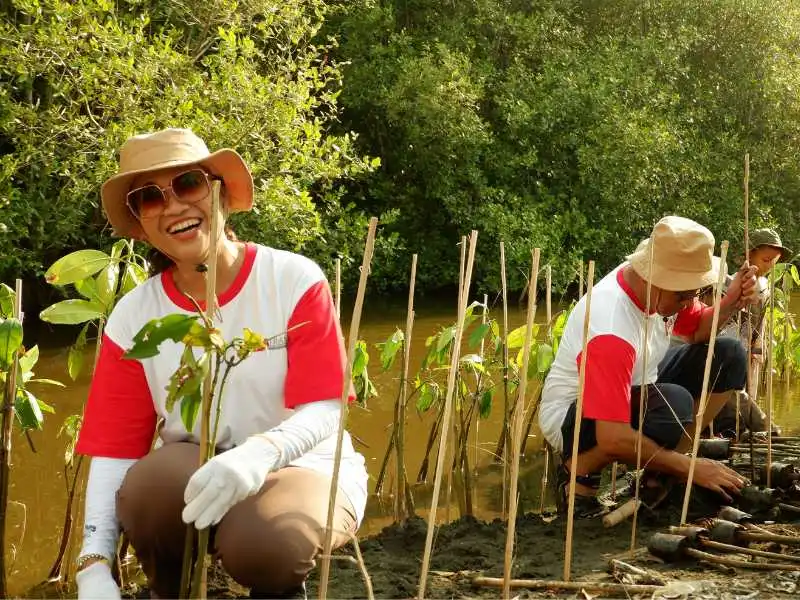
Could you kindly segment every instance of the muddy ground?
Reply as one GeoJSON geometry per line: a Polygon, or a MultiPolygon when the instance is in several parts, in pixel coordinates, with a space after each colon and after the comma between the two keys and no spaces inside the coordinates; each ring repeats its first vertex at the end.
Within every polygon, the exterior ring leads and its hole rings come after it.
{"type": "MultiPolygon", "coordinates": [[[[630,555],[631,520],[607,530],[600,519],[579,520],[575,522],[572,567],[572,581],[613,582],[618,581],[609,572],[609,561],[613,556],[653,573],[669,585],[657,593],[627,593],[629,598],[693,598],[730,600],[752,598],[797,598],[800,593],[800,571],[758,571],[740,568],[732,569],[690,560],[682,564],[666,564],[650,554],[645,547],[651,535],[679,521],[681,488],[675,490],[657,513],[645,511],[640,513],[636,552],[630,555]]],[[[485,522],[466,517],[439,528],[436,533],[426,597],[435,598],[498,598],[503,590],[473,585],[474,576],[502,577],[506,527],[503,521],[485,522]]],[[[389,526],[378,534],[361,540],[360,547],[376,598],[416,598],[427,524],[423,519],[414,518],[406,522],[389,526]]],[[[552,516],[528,514],[518,517],[513,578],[561,580],[563,576],[566,520],[552,516]]],[[[367,597],[361,572],[355,564],[346,559],[338,559],[333,563],[328,593],[330,599],[367,597]]],[[[511,595],[522,598],[598,598],[627,595],[577,591],[566,592],[517,589],[511,595]]],[[[248,593],[228,580],[219,568],[215,570],[209,584],[209,597],[244,598],[248,593]]],[[[690,513],[690,519],[709,514],[701,489],[690,513]]],[[[766,526],[784,534],[800,535],[800,527],[786,523],[766,526]]],[[[800,556],[800,547],[763,545],[759,548],[800,556]]],[[[318,598],[318,570],[308,581],[308,598],[318,598]]],[[[353,547],[349,546],[337,552],[337,556],[354,556],[353,547]]],[[[146,597],[144,590],[138,590],[138,597],[146,597]]],[[[736,556],[740,559],[752,560],[745,556],[736,556]]]]}

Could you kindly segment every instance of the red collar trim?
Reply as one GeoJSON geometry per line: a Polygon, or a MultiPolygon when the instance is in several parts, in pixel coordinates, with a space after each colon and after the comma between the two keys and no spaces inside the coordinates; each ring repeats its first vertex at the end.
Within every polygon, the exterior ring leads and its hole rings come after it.
{"type": "MultiPolygon", "coordinates": [[[[257,252],[257,245],[250,243],[245,243],[245,255],[243,263],[230,286],[221,294],[218,297],[219,306],[222,307],[234,299],[242,289],[252,271],[257,252]]],[[[182,309],[193,312],[197,310],[190,300],[179,291],[174,281],[173,273],[174,267],[171,267],[161,273],[161,281],[164,289],[169,299],[177,306],[182,309]]],[[[197,299],[200,306],[205,311],[205,300],[197,299]]]]}
{"type": "MultiPolygon", "coordinates": [[[[642,313],[646,312],[646,308],[640,301],[624,277],[623,272],[625,267],[621,267],[617,272],[616,278],[618,284],[635,305],[642,313]]],[[[649,313],[651,314],[655,314],[655,309],[649,313]]]]}

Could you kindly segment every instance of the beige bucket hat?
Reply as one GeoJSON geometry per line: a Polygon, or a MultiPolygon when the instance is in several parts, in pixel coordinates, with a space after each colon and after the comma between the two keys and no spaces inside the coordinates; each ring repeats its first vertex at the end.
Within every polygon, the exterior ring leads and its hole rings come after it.
{"type": "Polygon", "coordinates": [[[133,179],[142,173],[181,166],[200,165],[223,179],[227,194],[229,212],[246,212],[253,207],[253,181],[251,173],[241,156],[234,150],[226,148],[211,153],[202,139],[188,129],[169,128],[155,132],[142,134],[131,137],[120,148],[119,171],[101,186],[101,197],[104,211],[115,235],[121,237],[136,237],[141,230],[138,222],[125,203],[133,179]]]}
{"type": "Polygon", "coordinates": [[[714,236],[707,228],[692,220],[677,216],[668,216],[661,219],[655,226],[649,238],[640,243],[635,252],[626,257],[637,274],[663,290],[672,291],[686,291],[699,289],[717,283],[721,260],[713,255],[715,244],[714,236]],[[653,244],[653,270],[649,273],[650,245],[653,244]]]}

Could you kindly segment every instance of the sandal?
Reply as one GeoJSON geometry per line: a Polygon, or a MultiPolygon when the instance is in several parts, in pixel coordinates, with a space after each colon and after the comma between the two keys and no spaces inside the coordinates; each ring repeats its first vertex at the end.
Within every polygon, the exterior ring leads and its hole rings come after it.
{"type": "MultiPolygon", "coordinates": [[[[574,518],[581,519],[593,518],[601,515],[608,511],[607,507],[599,501],[596,495],[581,495],[576,493],[574,500],[574,518]]],[[[568,512],[568,491],[570,480],[570,472],[565,466],[563,461],[560,461],[557,468],[556,479],[556,504],[558,514],[565,516],[568,512]]],[[[587,475],[576,475],[576,483],[591,488],[596,491],[600,489],[601,477],[600,472],[587,475]]]]}

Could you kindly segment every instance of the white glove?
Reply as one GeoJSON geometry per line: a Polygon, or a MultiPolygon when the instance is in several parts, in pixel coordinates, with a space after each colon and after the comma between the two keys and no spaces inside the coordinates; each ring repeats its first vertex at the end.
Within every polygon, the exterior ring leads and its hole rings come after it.
{"type": "Polygon", "coordinates": [[[111,573],[110,566],[105,562],[99,561],[88,566],[77,572],[75,577],[78,590],[78,600],[109,600],[107,599],[119,600],[121,596],[119,588],[113,578],[111,573]]]}
{"type": "Polygon", "coordinates": [[[280,457],[276,446],[263,438],[251,437],[241,445],[216,456],[210,460],[195,472],[188,482],[184,494],[185,507],[182,513],[184,523],[189,524],[193,522],[198,530],[217,524],[232,506],[259,491],[269,473],[276,465],[280,457]]]}

